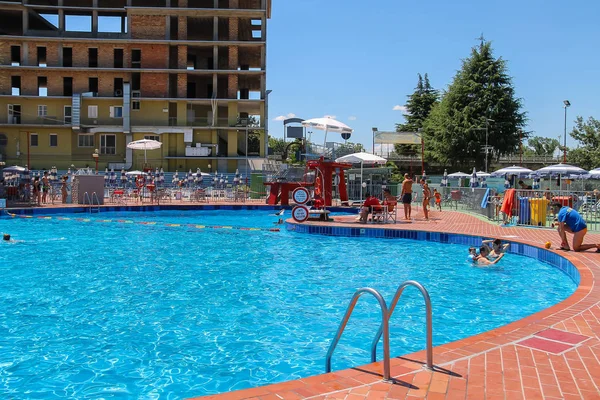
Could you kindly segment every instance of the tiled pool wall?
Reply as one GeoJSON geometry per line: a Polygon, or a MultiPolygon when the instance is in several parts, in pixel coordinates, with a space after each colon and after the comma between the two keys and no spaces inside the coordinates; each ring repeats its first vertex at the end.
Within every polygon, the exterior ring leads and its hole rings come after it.
{"type": "MultiPolygon", "coordinates": [[[[477,247],[481,246],[482,240],[488,240],[493,238],[478,236],[472,236],[459,234],[395,229],[350,227],[306,225],[307,224],[285,223],[286,229],[297,233],[316,234],[334,236],[376,238],[395,239],[409,239],[421,241],[428,241],[477,247]]],[[[580,280],[580,274],[576,267],[567,259],[553,252],[543,248],[538,247],[503,239],[503,241],[511,243],[508,252],[529,257],[530,257],[549,264],[563,272],[572,279],[575,284],[579,286],[580,280]]]]}
{"type": "MultiPolygon", "coordinates": [[[[118,206],[102,205],[98,208],[100,213],[107,212],[121,212],[125,211],[138,212],[149,212],[165,210],[275,210],[277,211],[282,209],[291,210],[292,206],[252,204],[241,204],[237,205],[227,204],[219,205],[221,204],[164,204],[162,205],[128,205],[118,206]]],[[[6,212],[18,215],[41,215],[56,214],[79,213],[90,213],[90,206],[83,206],[81,207],[60,207],[7,209],[6,212]]],[[[327,207],[331,212],[336,213],[354,214],[358,212],[357,210],[340,207],[327,207]]]]}

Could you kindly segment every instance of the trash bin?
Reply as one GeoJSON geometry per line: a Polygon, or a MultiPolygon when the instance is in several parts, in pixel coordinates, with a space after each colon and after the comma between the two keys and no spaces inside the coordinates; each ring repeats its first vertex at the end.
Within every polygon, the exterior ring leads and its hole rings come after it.
{"type": "Polygon", "coordinates": [[[555,202],[557,202],[561,203],[562,206],[565,206],[572,207],[573,203],[573,197],[571,196],[556,196],[551,199],[555,202]]]}
{"type": "Polygon", "coordinates": [[[537,226],[546,226],[547,216],[547,212],[549,200],[542,198],[530,198],[531,218],[531,224],[537,226]]]}
{"type": "Polygon", "coordinates": [[[531,223],[530,222],[531,213],[529,201],[530,199],[527,197],[520,197],[518,198],[519,204],[519,213],[518,220],[519,224],[523,224],[527,225],[531,223]]]}

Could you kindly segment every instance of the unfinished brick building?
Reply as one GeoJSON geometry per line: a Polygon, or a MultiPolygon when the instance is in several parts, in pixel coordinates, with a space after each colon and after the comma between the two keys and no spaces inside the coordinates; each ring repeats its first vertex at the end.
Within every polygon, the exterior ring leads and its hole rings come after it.
{"type": "Polygon", "coordinates": [[[200,168],[231,172],[238,168],[246,172],[247,158],[265,157],[267,143],[266,36],[271,0],[33,0],[9,1],[0,2],[0,158],[8,165],[28,165],[33,169],[93,166],[92,154],[98,149],[100,168],[134,169],[162,167],[170,171],[200,168]],[[126,143],[143,138],[159,139],[163,144],[161,149],[148,152],[145,166],[143,152],[127,150],[126,143]]]}

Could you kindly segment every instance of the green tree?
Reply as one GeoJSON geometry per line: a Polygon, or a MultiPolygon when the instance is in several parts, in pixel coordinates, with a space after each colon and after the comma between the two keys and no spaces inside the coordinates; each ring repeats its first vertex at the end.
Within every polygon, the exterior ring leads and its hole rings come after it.
{"type": "Polygon", "coordinates": [[[273,150],[273,154],[283,154],[287,145],[287,144],[283,138],[277,138],[270,136],[269,137],[268,141],[269,145],[269,148],[273,150]]]}
{"type": "MultiPolygon", "coordinates": [[[[518,151],[520,140],[519,130],[523,127],[526,121],[526,113],[522,111],[521,99],[516,98],[511,78],[507,73],[506,61],[501,58],[494,58],[491,43],[482,39],[480,45],[473,47],[470,56],[462,62],[462,67],[457,73],[440,102],[435,104],[424,125],[427,158],[449,165],[465,164],[470,166],[474,165],[479,169],[484,166],[485,154],[482,148],[486,143],[486,124],[488,127],[488,145],[493,146],[495,154],[513,154],[518,151]]],[[[523,133],[525,140],[528,133],[523,133]]]]}
{"type": "Polygon", "coordinates": [[[567,155],[569,164],[574,164],[579,166],[584,169],[588,170],[600,167],[600,121],[590,116],[586,121],[579,115],[575,122],[575,126],[569,135],[579,143],[579,147],[568,151],[567,155]]]}
{"type": "Polygon", "coordinates": [[[556,139],[536,136],[528,139],[527,143],[528,147],[532,150],[535,155],[543,156],[545,155],[549,156],[553,155],[557,148],[559,148],[560,142],[556,139]]]}
{"type": "MultiPolygon", "coordinates": [[[[405,123],[400,123],[396,124],[396,132],[416,132],[423,127],[425,121],[429,115],[433,107],[439,98],[439,92],[431,86],[427,73],[423,77],[418,73],[418,82],[414,92],[409,96],[406,105],[405,123]]],[[[395,151],[400,154],[414,154],[421,150],[419,145],[408,145],[396,144],[395,151]]]]}

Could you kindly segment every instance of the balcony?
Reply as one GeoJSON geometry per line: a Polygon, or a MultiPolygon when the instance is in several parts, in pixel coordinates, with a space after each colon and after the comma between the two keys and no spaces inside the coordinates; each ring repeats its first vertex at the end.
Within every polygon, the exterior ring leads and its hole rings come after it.
{"type": "Polygon", "coordinates": [[[5,120],[0,120],[0,125],[51,125],[55,126],[60,125],[71,125],[71,118],[67,117],[67,122],[64,118],[53,116],[35,117],[25,116],[10,116],[5,120]]]}

